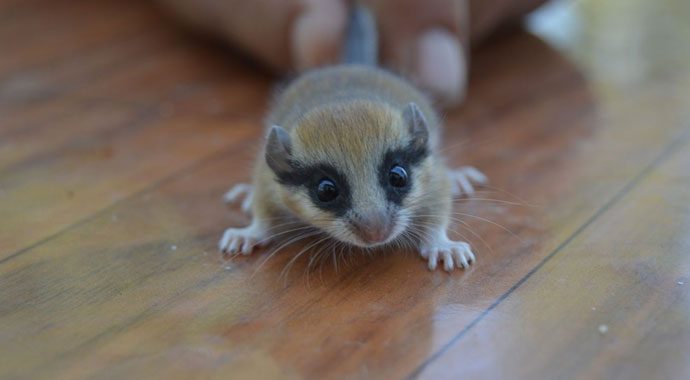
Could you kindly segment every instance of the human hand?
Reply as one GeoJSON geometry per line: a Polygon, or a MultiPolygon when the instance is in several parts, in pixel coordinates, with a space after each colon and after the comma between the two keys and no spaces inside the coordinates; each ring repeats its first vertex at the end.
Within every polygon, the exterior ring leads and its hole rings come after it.
{"type": "MultiPolygon", "coordinates": [[[[469,43],[501,21],[501,17],[516,16],[505,8],[515,10],[516,6],[490,7],[496,3],[507,3],[501,0],[388,0],[361,0],[374,14],[378,26],[381,64],[403,75],[444,104],[456,104],[463,99],[467,81],[469,43]],[[469,20],[478,14],[484,22],[480,29],[470,28],[469,20]]],[[[347,0],[157,0],[169,7],[182,18],[197,27],[220,35],[274,69],[281,71],[300,70],[339,62],[345,33],[349,8],[347,0]]],[[[517,3],[537,4],[542,0],[522,0],[517,3]]]]}

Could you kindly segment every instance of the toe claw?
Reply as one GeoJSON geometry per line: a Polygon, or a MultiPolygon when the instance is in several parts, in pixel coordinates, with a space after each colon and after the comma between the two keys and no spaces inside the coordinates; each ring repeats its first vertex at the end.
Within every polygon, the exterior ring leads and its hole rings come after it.
{"type": "Polygon", "coordinates": [[[232,203],[237,202],[240,198],[249,194],[253,190],[250,184],[241,183],[234,186],[224,194],[223,198],[226,203],[232,203]]]}
{"type": "Polygon", "coordinates": [[[248,214],[251,210],[252,199],[251,197],[247,197],[242,203],[241,207],[241,211],[246,214],[248,214]]]}
{"type": "Polygon", "coordinates": [[[219,249],[223,252],[227,252],[227,249],[230,237],[232,232],[231,229],[226,229],[219,243],[219,249]]]}
{"type": "Polygon", "coordinates": [[[240,250],[243,255],[247,255],[251,254],[252,251],[254,246],[256,246],[255,241],[252,239],[245,239],[244,243],[242,245],[240,250]]]}
{"type": "Polygon", "coordinates": [[[467,178],[466,176],[462,175],[455,177],[458,182],[464,193],[470,195],[474,193],[474,189],[471,183],[467,178]]]}
{"type": "Polygon", "coordinates": [[[241,199],[240,208],[243,213],[248,214],[251,212],[251,206],[253,199],[253,189],[252,185],[241,183],[236,185],[224,194],[223,198],[226,203],[231,204],[237,204],[241,199]]]}
{"type": "Polygon", "coordinates": [[[467,166],[466,169],[468,177],[474,181],[475,182],[481,184],[487,184],[488,182],[488,177],[484,174],[475,168],[471,166],[467,166]]]}
{"type": "Polygon", "coordinates": [[[444,236],[442,236],[431,245],[425,245],[420,248],[420,255],[428,260],[428,266],[430,270],[435,270],[438,265],[438,260],[443,261],[443,268],[450,273],[455,267],[467,269],[475,259],[470,247],[468,243],[464,242],[453,241],[444,236]]]}
{"type": "Polygon", "coordinates": [[[229,252],[232,254],[233,254],[237,253],[238,247],[238,243],[239,243],[237,238],[233,238],[233,239],[230,244],[229,248],[229,252]]]}
{"type": "Polygon", "coordinates": [[[429,250],[425,248],[421,248],[420,253],[421,257],[425,259],[428,259],[429,257],[429,250]]]}
{"type": "Polygon", "coordinates": [[[428,268],[432,271],[436,269],[437,265],[438,257],[438,251],[434,250],[433,250],[429,252],[428,263],[428,268]]]}
{"type": "Polygon", "coordinates": [[[471,183],[481,184],[485,184],[489,181],[486,176],[475,168],[471,166],[467,166],[457,169],[448,171],[448,175],[450,179],[452,192],[455,197],[463,194],[470,195],[474,193],[474,187],[471,183]]]}
{"type": "Polygon", "coordinates": [[[470,265],[467,259],[465,254],[462,253],[464,252],[458,251],[454,251],[455,255],[456,261],[458,268],[466,268],[470,265]]]}
{"type": "Polygon", "coordinates": [[[453,258],[452,257],[450,252],[446,251],[444,252],[443,253],[444,269],[448,272],[452,271],[454,266],[453,258]]]}
{"type": "Polygon", "coordinates": [[[219,247],[222,252],[233,254],[242,253],[243,255],[247,255],[251,254],[255,247],[259,246],[260,243],[266,243],[264,230],[259,224],[254,224],[244,228],[230,228],[225,231],[222,238],[219,243],[219,247]]]}

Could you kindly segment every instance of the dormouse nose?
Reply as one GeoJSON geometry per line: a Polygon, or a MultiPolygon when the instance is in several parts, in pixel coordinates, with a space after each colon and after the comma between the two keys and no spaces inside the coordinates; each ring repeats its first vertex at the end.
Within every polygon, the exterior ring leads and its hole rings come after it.
{"type": "Polygon", "coordinates": [[[369,244],[379,243],[385,241],[391,234],[393,227],[391,218],[388,212],[384,209],[371,209],[357,215],[351,221],[352,231],[365,242],[369,244]]]}

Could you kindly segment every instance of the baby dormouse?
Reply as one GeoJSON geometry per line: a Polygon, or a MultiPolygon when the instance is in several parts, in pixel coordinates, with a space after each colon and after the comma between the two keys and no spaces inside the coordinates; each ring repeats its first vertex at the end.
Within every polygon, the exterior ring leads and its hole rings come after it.
{"type": "Polygon", "coordinates": [[[439,122],[427,99],[411,85],[391,73],[369,66],[346,64],[315,70],[300,77],[279,95],[267,119],[269,128],[262,156],[256,161],[252,185],[242,184],[236,186],[226,194],[226,201],[235,201],[245,196],[242,209],[253,216],[248,227],[227,229],[218,245],[223,252],[250,254],[256,246],[273,241],[281,225],[291,225],[284,220],[291,219],[312,227],[343,243],[362,248],[383,247],[403,242],[414,245],[433,271],[442,260],[446,271],[466,267],[475,260],[469,244],[451,240],[447,235],[453,196],[473,192],[472,182],[485,183],[487,178],[471,166],[449,171],[439,154],[439,122]]]}

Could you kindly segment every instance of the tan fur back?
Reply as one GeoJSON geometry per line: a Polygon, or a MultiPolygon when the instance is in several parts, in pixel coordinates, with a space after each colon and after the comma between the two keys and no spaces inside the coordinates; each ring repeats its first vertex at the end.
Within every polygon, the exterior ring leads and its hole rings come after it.
{"type": "MultiPolygon", "coordinates": [[[[406,82],[388,72],[372,67],[356,65],[341,65],[315,70],[302,76],[289,86],[276,100],[275,105],[267,120],[268,125],[279,125],[290,131],[294,129],[300,120],[304,118],[308,112],[316,108],[340,105],[355,102],[370,102],[387,106],[377,110],[386,113],[398,113],[410,102],[417,103],[427,119],[432,150],[437,147],[439,136],[438,120],[434,111],[425,96],[406,82]]],[[[387,116],[380,114],[380,119],[387,116]]],[[[370,108],[372,112],[378,108],[370,108]]]]}

